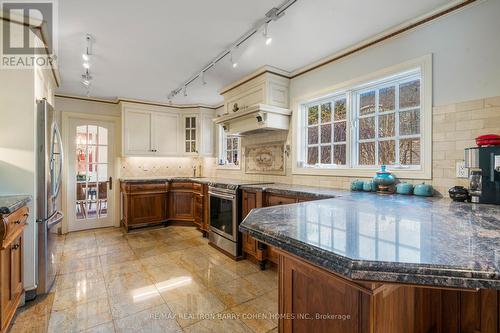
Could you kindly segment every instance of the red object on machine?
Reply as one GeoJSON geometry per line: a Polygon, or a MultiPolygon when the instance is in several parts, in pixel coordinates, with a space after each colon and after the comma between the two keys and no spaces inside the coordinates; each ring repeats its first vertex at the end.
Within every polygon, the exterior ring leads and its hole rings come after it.
{"type": "Polygon", "coordinates": [[[477,146],[496,146],[500,145],[500,135],[492,134],[485,134],[487,135],[483,135],[479,136],[475,139],[477,146]]]}

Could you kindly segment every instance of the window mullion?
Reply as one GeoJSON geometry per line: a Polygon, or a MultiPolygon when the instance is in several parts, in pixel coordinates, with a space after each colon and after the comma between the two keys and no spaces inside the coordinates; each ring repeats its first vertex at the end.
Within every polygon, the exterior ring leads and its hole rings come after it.
{"type": "Polygon", "coordinates": [[[400,143],[400,138],[399,117],[399,110],[400,112],[399,103],[399,84],[398,82],[395,86],[395,110],[396,108],[395,117],[395,163],[396,165],[400,165],[400,151],[399,147],[400,143]]]}
{"type": "Polygon", "coordinates": [[[375,92],[375,119],[375,141],[374,145],[375,151],[375,161],[374,165],[377,166],[379,165],[379,146],[378,142],[379,136],[379,89],[376,89],[375,92]]]}

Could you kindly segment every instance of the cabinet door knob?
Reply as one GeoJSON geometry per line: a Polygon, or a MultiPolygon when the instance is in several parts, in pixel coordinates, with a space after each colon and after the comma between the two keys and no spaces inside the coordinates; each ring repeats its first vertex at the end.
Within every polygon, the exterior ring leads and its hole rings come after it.
{"type": "Polygon", "coordinates": [[[21,246],[19,244],[15,244],[14,246],[13,244],[12,250],[16,250],[21,246]]]}

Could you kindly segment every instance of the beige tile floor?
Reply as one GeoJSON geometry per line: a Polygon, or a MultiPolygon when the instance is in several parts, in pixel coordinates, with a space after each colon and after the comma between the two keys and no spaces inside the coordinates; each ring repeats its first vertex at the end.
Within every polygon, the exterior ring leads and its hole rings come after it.
{"type": "Polygon", "coordinates": [[[124,234],[117,228],[103,229],[71,233],[61,239],[61,269],[51,293],[19,308],[11,326],[11,332],[173,332],[277,332],[277,320],[275,315],[278,311],[277,274],[275,270],[260,271],[256,265],[246,260],[236,262],[212,248],[195,228],[170,226],[166,228],[145,230],[124,234]]]}

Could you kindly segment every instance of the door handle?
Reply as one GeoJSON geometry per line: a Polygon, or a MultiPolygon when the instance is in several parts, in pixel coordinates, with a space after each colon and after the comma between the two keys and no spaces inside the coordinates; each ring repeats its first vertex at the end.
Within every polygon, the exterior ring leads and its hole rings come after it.
{"type": "Polygon", "coordinates": [[[109,188],[111,191],[113,186],[112,183],[113,185],[112,181],[113,181],[112,177],[109,177],[109,188]]]}

